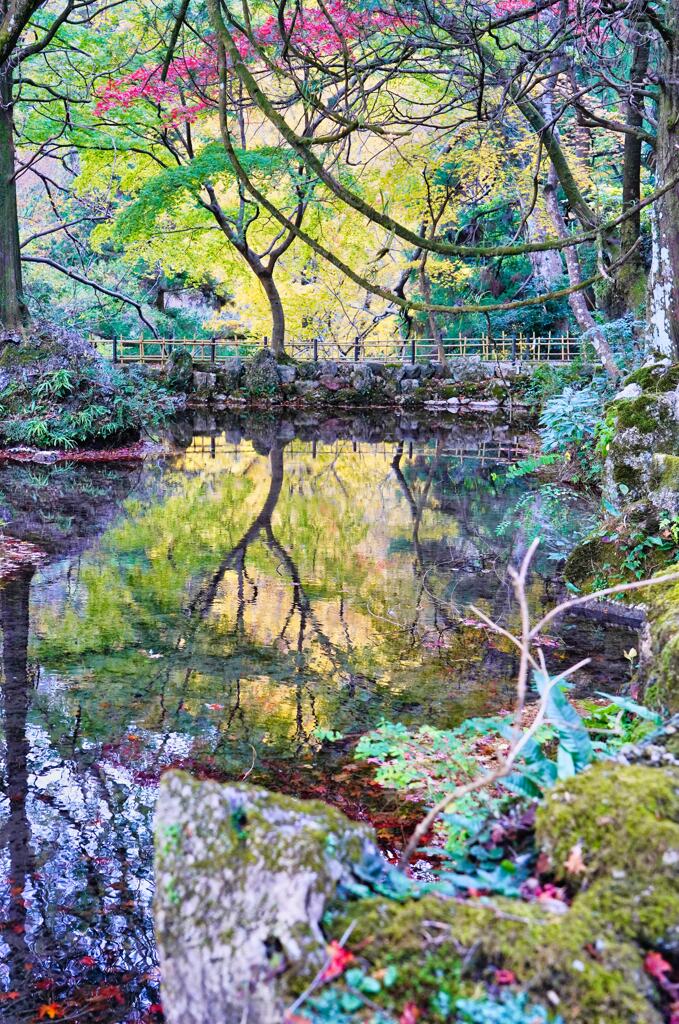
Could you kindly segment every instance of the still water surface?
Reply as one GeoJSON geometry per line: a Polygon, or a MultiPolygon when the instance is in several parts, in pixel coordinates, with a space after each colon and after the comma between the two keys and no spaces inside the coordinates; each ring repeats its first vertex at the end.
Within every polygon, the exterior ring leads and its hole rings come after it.
{"type": "MultiPolygon", "coordinates": [[[[2,710],[5,766],[1,797],[0,1014],[4,1020],[64,1019],[85,1022],[161,1021],[151,919],[152,877],[151,819],[157,779],[169,766],[182,766],[205,776],[256,781],[287,792],[332,800],[353,817],[372,820],[387,852],[412,824],[412,814],[371,784],[370,769],[352,762],[355,737],[385,719],[444,726],[509,705],[516,666],[514,653],[475,622],[470,602],[505,623],[514,620],[506,567],[518,561],[537,532],[544,538],[530,583],[535,610],[554,604],[560,556],[591,523],[592,508],[578,496],[505,479],[508,466],[532,441],[521,427],[449,420],[424,431],[417,423],[229,421],[193,434],[184,425],[174,454],[148,458],[141,466],[8,468],[0,473],[4,517],[10,534],[39,545],[49,556],[38,572],[18,575],[0,589],[4,681],[2,710]],[[343,735],[337,743],[323,739],[329,730],[343,735]]],[[[582,619],[566,619],[548,638],[548,658],[562,665],[592,654],[592,667],[577,683],[581,689],[615,689],[625,677],[623,650],[634,642],[627,630],[582,619]]]]}

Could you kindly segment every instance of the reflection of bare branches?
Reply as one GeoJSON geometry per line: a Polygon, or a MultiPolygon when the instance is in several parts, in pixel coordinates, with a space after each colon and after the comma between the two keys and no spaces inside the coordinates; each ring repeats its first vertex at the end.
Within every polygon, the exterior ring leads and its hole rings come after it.
{"type": "Polygon", "coordinates": [[[404,475],[400,465],[403,455],[404,443],[399,441],[391,466],[396,479],[409,507],[411,513],[413,545],[415,555],[414,564],[414,571],[421,584],[420,594],[416,603],[417,615],[412,625],[412,631],[416,629],[421,609],[421,595],[425,590],[432,603],[436,615],[441,616],[446,628],[452,628],[455,621],[450,614],[459,618],[456,607],[442,601],[425,586],[426,575],[429,570],[425,568],[425,560],[420,539],[420,528],[434,478],[441,463],[441,456],[437,449],[437,456],[430,461],[426,479],[417,501],[404,475]]]}

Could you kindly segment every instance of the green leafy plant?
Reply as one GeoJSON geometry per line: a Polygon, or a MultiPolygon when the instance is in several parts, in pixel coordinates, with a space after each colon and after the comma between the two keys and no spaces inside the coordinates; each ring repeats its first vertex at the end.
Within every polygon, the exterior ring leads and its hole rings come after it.
{"type": "Polygon", "coordinates": [[[36,394],[41,398],[49,397],[60,398],[72,392],[74,388],[73,377],[71,371],[65,368],[61,368],[53,372],[45,375],[35,388],[36,394]]]}
{"type": "Polygon", "coordinates": [[[458,1000],[456,1004],[457,1012],[456,1020],[461,1024],[551,1024],[564,1024],[561,1016],[553,1016],[550,1011],[540,1004],[530,1003],[526,994],[506,991],[496,998],[489,996],[478,998],[458,1000]]]}

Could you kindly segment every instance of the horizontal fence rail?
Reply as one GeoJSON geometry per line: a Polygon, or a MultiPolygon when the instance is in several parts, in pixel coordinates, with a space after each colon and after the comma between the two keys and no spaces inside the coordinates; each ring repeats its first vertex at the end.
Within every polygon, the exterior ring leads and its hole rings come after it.
{"type": "MultiPolygon", "coordinates": [[[[368,338],[345,342],[321,339],[292,339],[286,342],[286,352],[293,358],[310,361],[408,363],[436,360],[441,348],[446,359],[473,358],[488,362],[569,363],[581,355],[580,339],[568,334],[536,334],[460,336],[445,337],[440,344],[433,338],[388,339],[368,338]]],[[[230,338],[193,339],[124,339],[100,340],[96,343],[99,350],[115,363],[137,363],[164,364],[172,352],[180,349],[188,351],[194,359],[217,365],[231,358],[249,356],[269,343],[267,338],[260,340],[235,336],[230,338]]]]}
{"type": "MultiPolygon", "coordinates": [[[[304,441],[297,439],[285,444],[285,454],[292,456],[301,455],[313,458],[353,454],[377,456],[390,460],[398,456],[410,459],[420,456],[439,458],[460,463],[471,463],[482,466],[514,463],[535,454],[534,450],[527,447],[524,441],[510,439],[481,442],[477,445],[461,446],[443,443],[409,442],[376,443],[352,441],[342,441],[327,443],[316,441],[304,441]]],[[[224,456],[236,458],[252,456],[253,452],[250,448],[236,445],[222,434],[199,434],[194,436],[191,445],[185,450],[187,454],[208,455],[213,458],[224,456]]]]}

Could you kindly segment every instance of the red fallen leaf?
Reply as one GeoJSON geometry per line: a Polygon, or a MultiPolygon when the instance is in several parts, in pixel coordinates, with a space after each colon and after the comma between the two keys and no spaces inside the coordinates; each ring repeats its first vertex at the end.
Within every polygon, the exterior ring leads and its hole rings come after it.
{"type": "Polygon", "coordinates": [[[86,956],[81,957],[79,961],[81,965],[88,966],[94,966],[96,962],[94,958],[88,955],[84,955],[86,956]]]}
{"type": "Polygon", "coordinates": [[[4,1001],[15,1000],[20,998],[21,993],[17,991],[10,991],[6,993],[0,993],[0,1001],[4,1001]]]}
{"type": "Polygon", "coordinates": [[[284,1019],[284,1024],[312,1024],[308,1018],[297,1015],[287,1015],[284,1019]]]}
{"type": "Polygon", "coordinates": [[[514,984],[517,980],[513,971],[506,969],[499,969],[495,971],[495,977],[494,979],[496,984],[501,986],[514,984]]]}
{"type": "Polygon", "coordinates": [[[409,1002],[405,1004],[399,1020],[399,1024],[416,1024],[421,1015],[421,1012],[418,1006],[414,1002],[409,1002]]]}
{"type": "Polygon", "coordinates": [[[646,956],[644,962],[644,968],[649,975],[659,981],[665,980],[665,975],[672,969],[670,964],[664,959],[660,953],[651,950],[646,956]]]}
{"type": "Polygon", "coordinates": [[[340,976],[351,962],[355,959],[353,954],[340,945],[337,941],[333,940],[327,947],[327,951],[329,962],[321,974],[321,980],[326,982],[334,979],[340,976]]]}
{"type": "Polygon", "coordinates": [[[220,711],[225,709],[224,705],[217,703],[206,703],[206,707],[211,710],[220,711]]]}
{"type": "Polygon", "coordinates": [[[96,1003],[107,1003],[114,1002],[120,1005],[124,1005],[125,1001],[119,987],[114,985],[105,985],[100,987],[88,998],[87,1002],[91,1004],[96,1003]]]}
{"type": "Polygon", "coordinates": [[[25,931],[25,926],[21,924],[15,924],[10,927],[12,931],[17,934],[23,934],[25,931]]]}
{"type": "Polygon", "coordinates": [[[42,1004],[38,1009],[38,1020],[48,1019],[51,1020],[62,1018],[65,1014],[65,1012],[59,1004],[56,1003],[42,1004]]]}
{"type": "Polygon", "coordinates": [[[54,985],[54,980],[50,979],[43,978],[36,981],[35,984],[35,988],[39,990],[43,991],[51,989],[54,985]]]}
{"type": "Polygon", "coordinates": [[[163,1014],[163,1009],[162,1005],[158,1003],[154,1003],[149,1007],[148,1012],[150,1014],[163,1014]]]}

